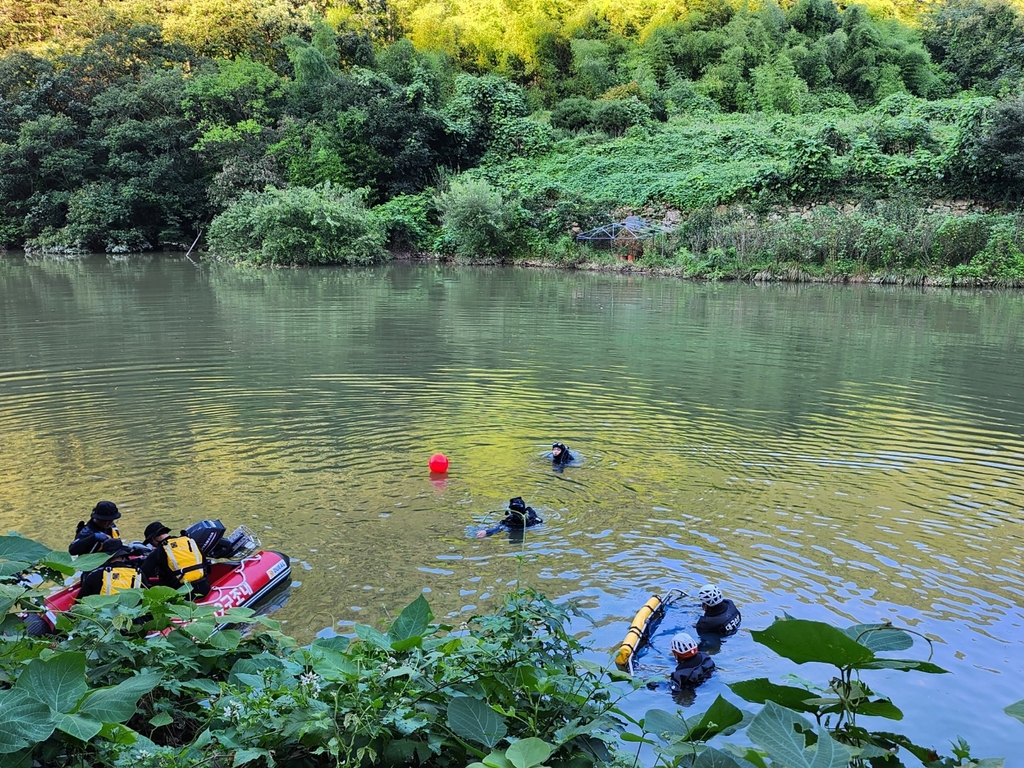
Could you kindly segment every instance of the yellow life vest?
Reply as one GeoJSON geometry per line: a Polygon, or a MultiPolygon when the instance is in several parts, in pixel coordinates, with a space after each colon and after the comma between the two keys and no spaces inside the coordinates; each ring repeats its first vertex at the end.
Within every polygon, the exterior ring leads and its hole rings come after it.
{"type": "Polygon", "coordinates": [[[142,575],[135,567],[119,566],[112,566],[103,568],[103,576],[100,594],[105,595],[112,595],[126,589],[141,588],[142,584],[142,575]]]}
{"type": "Polygon", "coordinates": [[[169,538],[162,544],[167,557],[168,566],[178,579],[184,583],[199,580],[205,576],[205,566],[203,554],[194,540],[186,536],[181,536],[174,538],[169,538]]]}

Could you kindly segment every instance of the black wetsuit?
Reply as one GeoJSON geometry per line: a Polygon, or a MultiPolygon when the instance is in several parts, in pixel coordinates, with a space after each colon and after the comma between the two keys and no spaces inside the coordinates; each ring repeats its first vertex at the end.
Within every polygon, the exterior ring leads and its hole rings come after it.
{"type": "Polygon", "coordinates": [[[691,657],[680,661],[671,675],[671,686],[673,691],[685,688],[693,688],[700,685],[711,676],[715,669],[715,664],[709,655],[698,652],[691,657]]]}
{"type": "MultiPolygon", "coordinates": [[[[184,583],[169,566],[166,552],[163,546],[158,545],[143,559],[140,569],[148,586],[166,586],[177,589],[184,583]]],[[[189,582],[194,597],[204,597],[210,592],[211,586],[205,574],[202,578],[189,582]]]]}
{"type": "Polygon", "coordinates": [[[741,621],[741,615],[733,602],[725,598],[720,604],[706,609],[704,615],[699,618],[696,624],[697,633],[733,634],[739,628],[741,621]]]}
{"type": "Polygon", "coordinates": [[[561,448],[560,454],[556,456],[552,453],[552,463],[556,466],[564,466],[569,464],[575,459],[565,444],[557,443],[555,445],[561,448]]]}
{"type": "Polygon", "coordinates": [[[115,523],[108,529],[100,528],[92,518],[87,523],[79,523],[75,538],[68,548],[69,553],[73,555],[87,554],[101,551],[106,540],[120,537],[115,523]]]}
{"type": "Polygon", "coordinates": [[[504,531],[519,531],[543,523],[543,521],[532,507],[527,507],[525,512],[509,511],[505,518],[495,526],[485,530],[487,536],[504,531]]]}

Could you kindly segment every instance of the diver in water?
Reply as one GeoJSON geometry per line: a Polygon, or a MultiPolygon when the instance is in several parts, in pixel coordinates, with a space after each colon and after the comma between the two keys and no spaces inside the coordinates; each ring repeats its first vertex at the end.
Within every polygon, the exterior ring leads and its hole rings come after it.
{"type": "Polygon", "coordinates": [[[715,670],[715,664],[710,656],[700,651],[695,640],[688,633],[677,633],[671,641],[671,651],[677,663],[677,668],[670,674],[671,686],[673,693],[686,689],[697,687],[707,680],[715,670]]]}
{"type": "Polygon", "coordinates": [[[737,631],[741,622],[741,614],[731,600],[725,599],[718,585],[708,584],[699,589],[698,597],[702,604],[704,614],[697,620],[696,629],[699,634],[707,634],[730,635],[737,631]]]}
{"type": "Polygon", "coordinates": [[[476,538],[483,538],[504,531],[521,533],[526,528],[534,526],[544,522],[532,507],[527,506],[521,496],[510,499],[506,517],[496,525],[490,528],[480,530],[476,534],[476,538]]]}
{"type": "Polygon", "coordinates": [[[570,464],[575,459],[569,450],[566,445],[560,442],[554,442],[551,449],[552,463],[553,467],[560,468],[570,464]]]}

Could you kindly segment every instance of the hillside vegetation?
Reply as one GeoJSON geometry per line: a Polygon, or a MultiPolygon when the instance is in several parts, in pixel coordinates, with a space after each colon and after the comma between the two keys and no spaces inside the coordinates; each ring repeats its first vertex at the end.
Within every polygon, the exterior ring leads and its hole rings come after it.
{"type": "Polygon", "coordinates": [[[641,264],[704,276],[918,274],[949,280],[1017,282],[1024,274],[1020,204],[1024,190],[1024,20],[1014,3],[965,0],[925,4],[884,0],[839,6],[828,0],[776,4],[708,0],[629,3],[387,0],[301,3],[288,0],[42,0],[1,0],[0,11],[15,22],[0,27],[0,245],[43,251],[122,251],[188,247],[201,233],[216,254],[263,263],[363,263],[397,251],[448,254],[464,258],[542,258],[570,263],[615,259],[575,245],[573,234],[636,212],[672,228],[656,242],[644,243],[641,264]],[[947,199],[970,201],[965,205],[932,205],[947,199]]]}

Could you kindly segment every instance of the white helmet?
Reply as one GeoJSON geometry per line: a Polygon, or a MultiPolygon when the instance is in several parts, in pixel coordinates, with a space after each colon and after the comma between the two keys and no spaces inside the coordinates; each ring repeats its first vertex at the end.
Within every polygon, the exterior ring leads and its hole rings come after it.
{"type": "Polygon", "coordinates": [[[682,656],[689,656],[698,649],[697,644],[691,636],[684,631],[675,635],[672,640],[670,646],[673,653],[682,656]]]}
{"type": "Polygon", "coordinates": [[[702,604],[712,607],[721,603],[724,599],[722,592],[717,585],[711,584],[707,584],[700,589],[698,593],[698,597],[702,604]]]}

